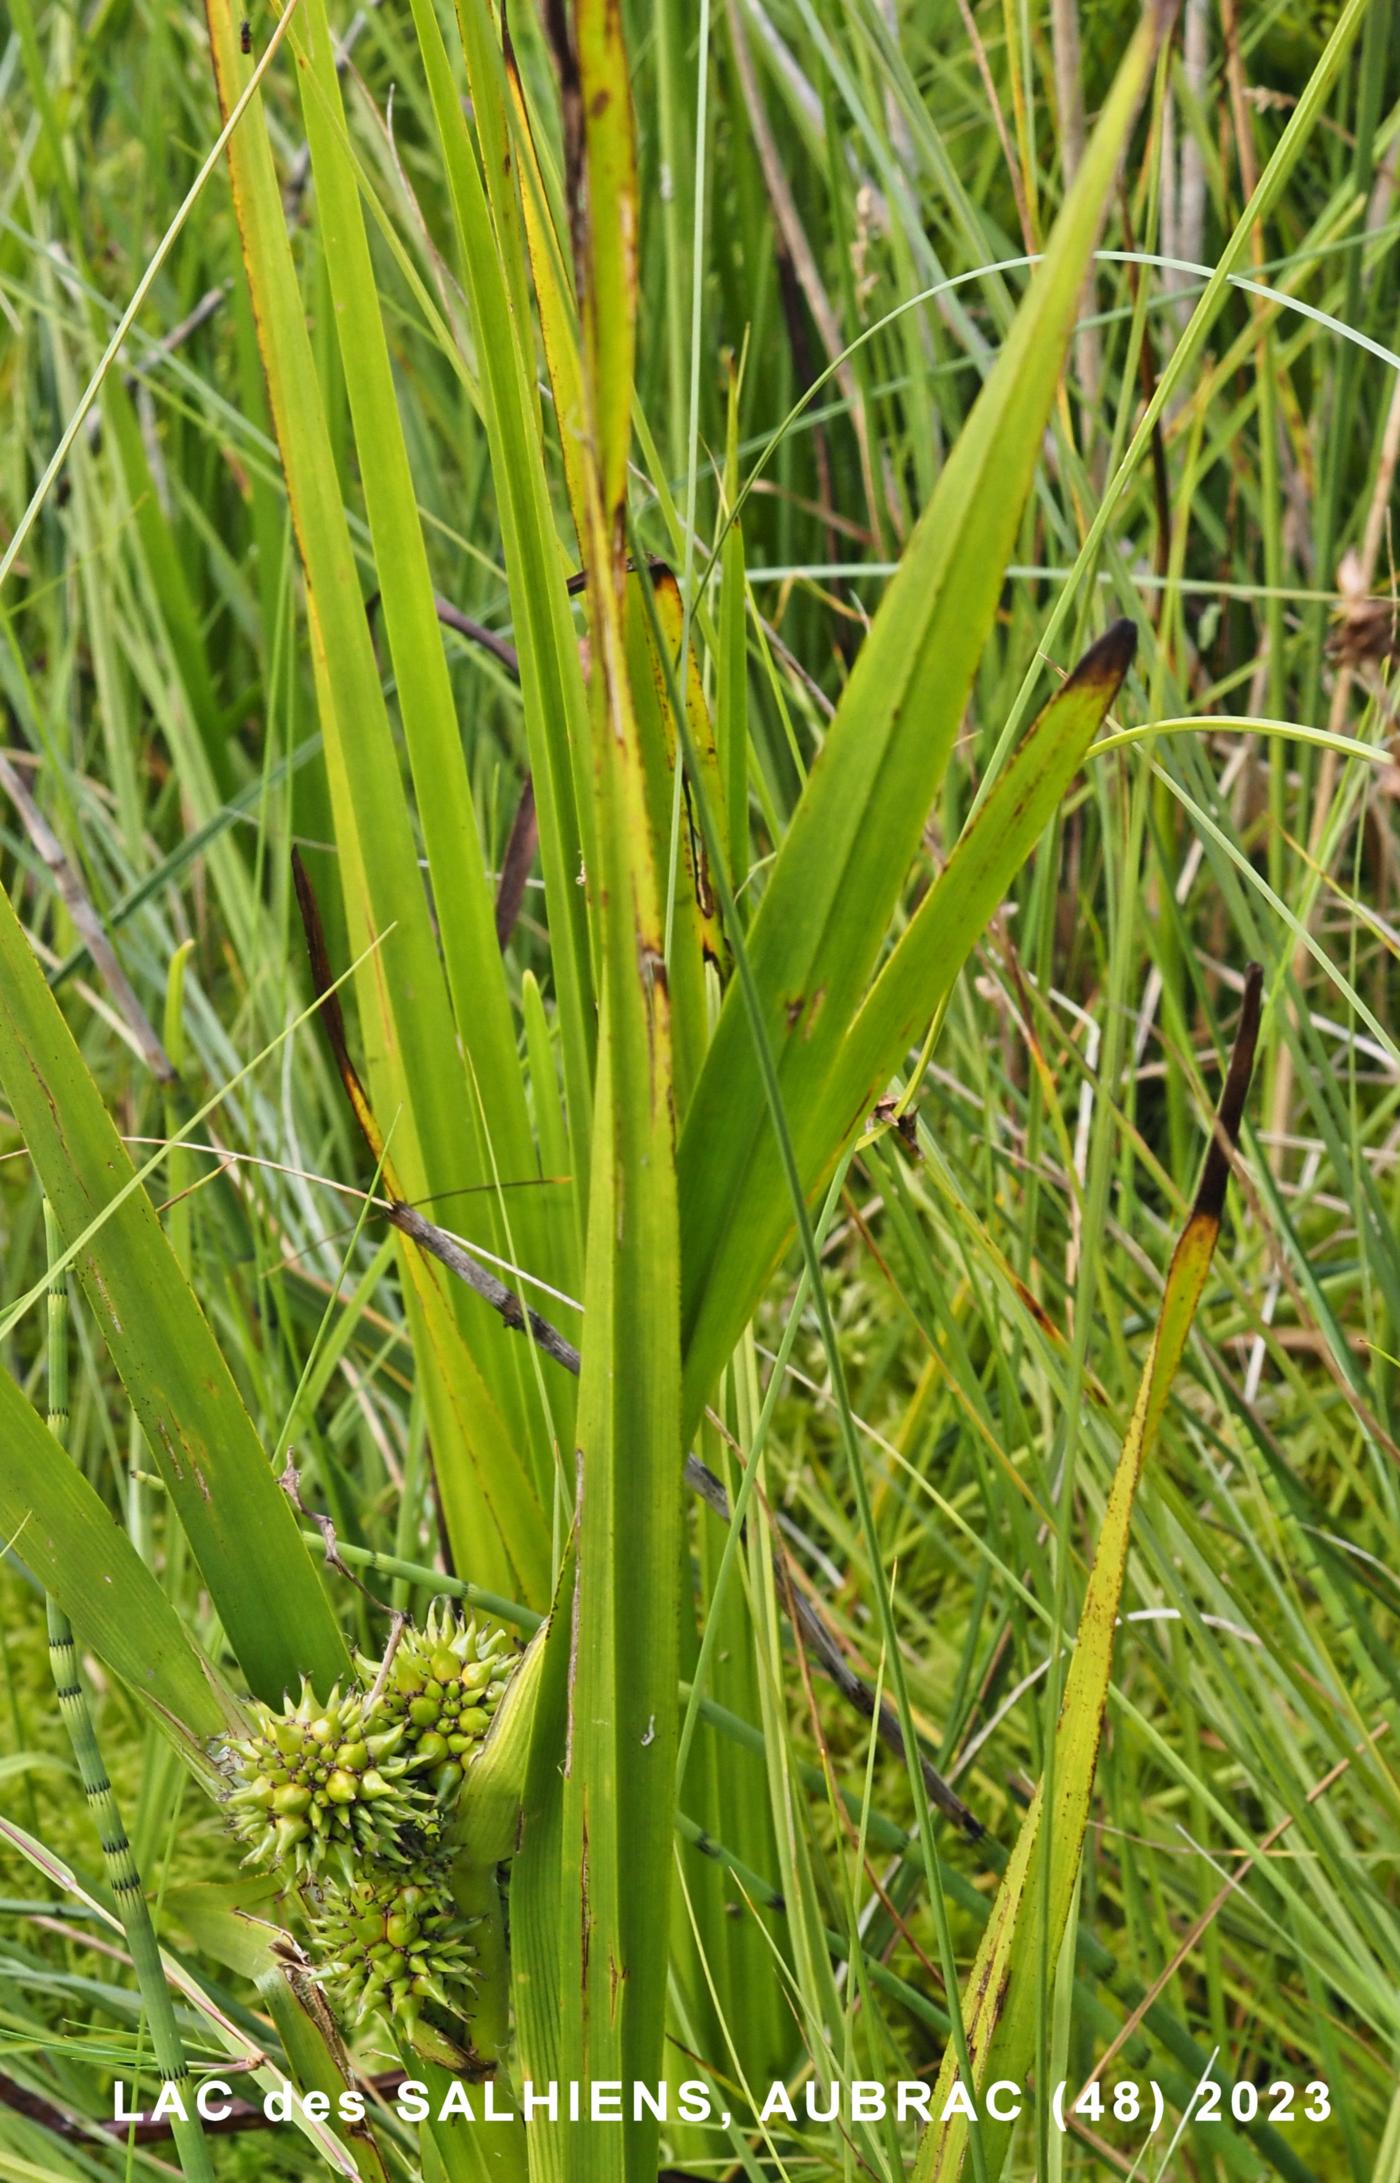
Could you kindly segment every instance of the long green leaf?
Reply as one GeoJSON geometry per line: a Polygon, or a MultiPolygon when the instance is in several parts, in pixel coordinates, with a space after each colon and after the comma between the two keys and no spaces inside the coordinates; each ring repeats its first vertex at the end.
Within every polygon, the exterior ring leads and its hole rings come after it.
{"type": "MultiPolygon", "coordinates": [[[[518,1824],[518,1849],[511,1875],[511,1975],[519,2076],[540,2085],[563,2077],[561,2051],[564,2017],[560,1932],[563,1814],[560,1754],[568,1745],[572,1638],[569,1612],[576,1575],[575,1537],[571,1534],[560,1571],[560,1596],[541,1635],[542,1647],[522,1808],[518,1824]]],[[[527,2138],[532,2183],[568,2183],[568,2129],[541,2116],[531,2123],[527,2138]]]]}
{"type": "MultiPolygon", "coordinates": [[[[116,1206],[76,1263],[81,1283],[250,1688],[273,1704],[305,1674],[327,1687],[349,1665],[346,1649],[323,1588],[222,1354],[144,1191],[134,1189],[116,1206]]],[[[70,1244],[101,1216],[133,1174],[131,1163],[7,896],[0,897],[0,1078],[66,1242],[70,1244]]]]}
{"type": "MultiPolygon", "coordinates": [[[[433,901],[456,1030],[489,1107],[471,1096],[464,1101],[452,1188],[488,1186],[493,1173],[524,1178],[534,1170],[534,1146],[485,859],[448,672],[353,159],[345,132],[340,86],[324,0],[303,0],[292,39],[305,58],[300,81],[321,224],[330,239],[327,267],[381,593],[383,615],[432,883],[433,901]]],[[[529,1466],[535,1393],[527,1351],[488,1318],[472,1330],[482,1363],[512,1427],[511,1452],[516,1464],[529,1466]]],[[[508,1229],[491,1194],[481,1199],[484,1241],[500,1255],[513,1245],[525,1266],[548,1266],[549,1193],[525,1191],[516,1200],[508,1229]]],[[[377,812],[360,802],[361,830],[376,822],[377,812]]],[[[355,769],[351,788],[366,788],[355,769]]]]}
{"type": "MultiPolygon", "coordinates": [[[[661,901],[625,638],[628,539],[626,497],[636,296],[637,187],[631,104],[620,11],[607,0],[576,0],[572,49],[560,52],[582,314],[587,451],[584,475],[602,962],[602,1002],[584,1293],[586,1328],[578,1419],[578,1553],[563,1799],[561,2075],[573,2081],[653,2082],[660,2076],[666,2008],[676,1749],[681,1575],[679,1282],[670,1007],[661,901]]],[[[575,2131],[569,2173],[584,2183],[640,2183],[656,2174],[657,2126],[653,2120],[575,2131]]]]}
{"type": "MultiPolygon", "coordinates": [[[[1035,722],[956,847],[878,976],[827,1071],[820,1097],[789,1105],[795,1157],[806,1189],[814,1188],[861,1125],[879,1091],[945,999],[965,961],[1052,817],[1120,688],[1134,653],[1135,631],[1127,621],[1117,623],[1087,654],[1035,722]]],[[[792,1209],[779,1175],[771,1185],[761,1138],[737,1184],[716,1273],[719,1294],[706,1302],[705,1347],[688,1358],[691,1392],[697,1400],[704,1375],[737,1336],[792,1228],[792,1209]]]]}
{"type": "MultiPolygon", "coordinates": [[[[1153,9],[1128,50],[1072,190],[989,380],[951,453],[872,626],[780,850],[750,937],[751,959],[791,1123],[797,1128],[815,1102],[860,1001],[946,763],[992,618],[1054,396],[1096,233],[1156,50],[1159,21],[1153,9]]],[[[735,1210],[753,1191],[781,1203],[784,1187],[742,995],[731,988],[685,1121],[680,1158],[687,1425],[693,1423],[733,1342],[736,1292],[751,1301],[763,1273],[731,1243],[735,1210]]]]}
{"type": "MultiPolygon", "coordinates": [[[[454,1185],[462,1167],[464,1090],[456,1037],[341,498],[339,481],[264,120],[256,111],[230,140],[229,157],[244,257],[307,592],[312,658],[339,852],[340,879],[357,954],[370,936],[384,934],[384,958],[356,978],[371,1085],[377,1111],[395,1118],[394,1153],[407,1193],[417,1200],[454,1185]]],[[[456,1553],[534,1597],[547,1588],[543,1528],[525,1485],[515,1441],[473,1349],[496,1356],[512,1380],[516,1364],[503,1329],[410,1249],[403,1254],[416,1342],[432,1366],[423,1376],[445,1519],[456,1553]]],[[[221,103],[229,111],[247,74],[230,0],[207,0],[211,42],[221,103]]],[[[399,492],[391,486],[375,507],[391,536],[402,517],[399,492]]],[[[325,112],[308,98],[308,114],[320,135],[325,112]]]]}
{"type": "Polygon", "coordinates": [[[626,631],[632,693],[651,832],[653,862],[662,891],[669,866],[674,819],[680,820],[674,882],[668,906],[667,976],[671,1003],[677,1103],[682,1110],[700,1068],[710,1032],[706,958],[718,960],[721,946],[704,845],[684,803],[676,811],[677,740],[672,702],[672,690],[684,690],[692,742],[707,769],[707,791],[716,807],[720,802],[712,731],[693,651],[682,669],[676,665],[684,626],[680,593],[671,571],[659,564],[628,579],[626,631]],[[648,583],[653,590],[649,609],[641,588],[648,583]]]}
{"type": "MultiPolygon", "coordinates": [[[[508,210],[492,213],[514,186],[497,161],[481,167],[466,125],[459,91],[430,0],[411,0],[444,162],[481,373],[482,412],[499,510],[539,828],[579,1206],[585,1205],[596,1000],[587,904],[578,879],[590,864],[587,708],[566,586],[564,554],[551,512],[542,456],[531,330],[517,321],[511,270],[499,237],[511,220],[508,210]]],[[[478,124],[496,141],[495,116],[505,105],[504,71],[498,41],[483,0],[464,0],[459,14],[478,124]]]]}
{"type": "MultiPolygon", "coordinates": [[[[1043,1781],[1028,1808],[964,1993],[963,2008],[974,2102],[993,2080],[1024,2084],[1035,2050],[1042,1937],[1054,1964],[1065,1934],[1079,1868],[1108,1697],[1113,1646],[1126,1567],[1134,1499],[1193,1322],[1218,1239],[1229,1171],[1226,1145],[1235,1143],[1252,1071],[1263,974],[1250,967],[1241,1022],[1197,1196],[1169,1268],[1160,1314],[1105,1510],[1065,1688],[1053,1753],[1053,1808],[1046,1819],[1043,1781]]],[[[921,2143],[914,2183],[951,2183],[960,2174],[968,2147],[969,2119],[957,2111],[945,2122],[934,2120],[921,2143]]],[[[1012,2127],[988,2114],[977,2124],[989,2178],[1000,2174],[1012,2127]]],[[[950,2044],[936,2086],[931,2112],[940,2117],[960,2073],[950,2044]]]]}
{"type": "Polygon", "coordinates": [[[156,1580],[92,1487],[73,1464],[55,1453],[55,1442],[8,1373],[0,1371],[0,1538],[66,1613],[82,1644],[116,1674],[193,1760],[203,1764],[201,1744],[233,1725],[233,1707],[198,1654],[156,1580]]]}
{"type": "Polygon", "coordinates": [[[883,967],[842,1046],[833,1079],[836,1104],[858,1119],[900,1056],[941,1005],[963,963],[1003,900],[1014,878],[1051,821],[1118,694],[1136,652],[1135,625],[1122,619],[1091,647],[1035,721],[988,796],[957,841],[951,856],[883,967]]]}

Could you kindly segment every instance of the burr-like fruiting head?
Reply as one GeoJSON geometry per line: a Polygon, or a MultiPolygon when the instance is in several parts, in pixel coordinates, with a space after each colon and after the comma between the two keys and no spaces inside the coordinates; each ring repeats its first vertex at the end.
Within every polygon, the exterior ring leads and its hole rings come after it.
{"type": "Polygon", "coordinates": [[[234,1784],[227,1801],[234,1828],[249,1845],[249,1862],[291,1864],[308,1873],[332,1856],[349,1876],[364,1856],[401,1864],[411,1853],[417,1827],[436,1823],[431,1802],[410,1780],[403,1723],[368,1715],[362,1692],[341,1696],[338,1689],[322,1704],[304,1681],[299,1701],[278,1711],[257,1705],[255,1733],[227,1746],[234,1784]]]}
{"type": "Polygon", "coordinates": [[[460,2016],[475,1974],[468,1921],[458,1913],[439,1877],[429,1868],[411,1868],[404,1873],[363,1875],[345,1887],[322,1887],[311,1926],[313,1960],[341,2011],[353,2022],[378,2013],[391,2018],[412,2037],[418,2036],[420,2015],[427,2004],[460,2016]]]}
{"type": "Polygon", "coordinates": [[[402,1751],[411,1770],[420,1779],[430,1783],[440,1802],[450,1802],[487,1732],[517,1662],[505,1631],[488,1629],[447,1609],[431,1608],[422,1629],[406,1631],[395,1651],[376,1704],[376,1718],[403,1730],[402,1751]]]}

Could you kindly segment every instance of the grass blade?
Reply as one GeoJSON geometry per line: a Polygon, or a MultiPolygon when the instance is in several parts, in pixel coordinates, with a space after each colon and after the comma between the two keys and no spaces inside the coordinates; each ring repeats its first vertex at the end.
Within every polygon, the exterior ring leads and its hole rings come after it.
{"type": "MultiPolygon", "coordinates": [[[[518,325],[513,300],[514,278],[503,256],[499,233],[510,228],[509,210],[493,218],[493,208],[514,186],[498,165],[479,165],[435,13],[427,0],[413,0],[413,13],[441,146],[481,374],[482,412],[497,495],[539,822],[578,1204],[585,1207],[596,998],[592,942],[579,872],[590,867],[587,706],[567,592],[564,554],[551,512],[544,470],[528,330],[518,325]]],[[[482,0],[464,0],[461,13],[474,107],[488,133],[507,98],[497,36],[482,0]]]]}
{"type": "MultiPolygon", "coordinates": [[[[1053,1808],[1047,1821],[1043,1781],[1029,1806],[965,1989],[963,2005],[974,2101],[994,2079],[1023,2084],[1034,2056],[1042,1932],[1054,1964],[1065,1932],[1076,1884],[1108,1699],[1114,1638],[1128,1555],[1133,1501],[1193,1322],[1218,1239],[1229,1173],[1228,1151],[1237,1140],[1258,1037],[1262,972],[1252,965],[1247,976],[1243,1013],[1194,1206],[1170,1264],[1159,1317],[1105,1512],[1064,1693],[1053,1753],[1053,1808]]],[[[914,2183],[951,2183],[961,2173],[969,2143],[968,2120],[956,2113],[946,2123],[935,2120],[921,2144],[914,2183]]],[[[989,2176],[1000,2175],[1012,2126],[987,2115],[977,2126],[989,2176]]],[[[950,2045],[935,2089],[932,2112],[940,2115],[959,2075],[950,2045]]]]}

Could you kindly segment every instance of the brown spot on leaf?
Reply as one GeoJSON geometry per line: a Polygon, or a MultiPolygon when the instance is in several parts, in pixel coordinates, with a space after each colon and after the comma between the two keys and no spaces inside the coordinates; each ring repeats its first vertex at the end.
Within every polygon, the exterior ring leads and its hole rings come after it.
{"type": "Polygon", "coordinates": [[[89,1278],[110,1321],[113,1332],[119,1335],[123,1332],[122,1322],[114,1307],[97,1259],[89,1253],[87,1261],[89,1278]]]}
{"type": "Polygon", "coordinates": [[[164,1419],[158,1417],[155,1422],[157,1436],[165,1450],[174,1478],[178,1482],[183,1480],[183,1472],[174,1440],[164,1419]]]}

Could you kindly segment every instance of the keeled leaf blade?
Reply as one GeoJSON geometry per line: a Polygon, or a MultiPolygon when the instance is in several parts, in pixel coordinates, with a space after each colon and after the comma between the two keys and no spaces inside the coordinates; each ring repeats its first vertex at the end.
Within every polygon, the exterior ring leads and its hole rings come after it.
{"type": "MultiPolygon", "coordinates": [[[[380,589],[380,601],[431,880],[438,933],[455,1026],[479,1085],[489,1087],[490,1127],[477,1099],[466,1098],[456,1134],[454,1186],[483,1189],[479,1213],[488,1245],[501,1255],[513,1244],[526,1266],[545,1266],[549,1196],[527,1191],[517,1198],[508,1230],[489,1186],[493,1172],[527,1178],[534,1170],[534,1148],[506,981],[495,929],[494,904],[435,603],[433,587],[353,160],[345,132],[340,86],[324,0],[304,0],[291,36],[304,60],[299,78],[321,223],[334,238],[326,263],[380,589]]],[[[474,1350],[512,1427],[509,1453],[528,1463],[534,1395],[522,1346],[506,1342],[494,1321],[471,1325],[474,1350]]],[[[390,792],[398,773],[386,738],[376,772],[359,764],[349,772],[361,832],[381,824],[379,794],[390,792]]]]}
{"type": "MultiPolygon", "coordinates": [[[[949,754],[996,603],[1054,397],[1097,230],[1154,56],[1160,20],[1152,8],[1130,46],[1029,291],[882,602],[776,859],[750,938],[751,958],[791,1125],[800,1130],[861,998],[949,754]]],[[[766,1140],[763,1187],[782,1191],[759,1067],[742,996],[731,989],[684,1125],[680,1159],[688,1426],[693,1423],[728,1349],[716,1329],[730,1318],[726,1236],[757,1144],[766,1140]]]]}
{"type": "MultiPolygon", "coordinates": [[[[427,0],[411,1],[449,188],[481,373],[482,412],[498,503],[539,828],[578,1201],[586,1204],[596,997],[587,908],[578,876],[592,865],[586,700],[567,593],[564,555],[552,516],[543,464],[530,329],[517,323],[513,276],[497,237],[510,215],[492,213],[512,184],[496,165],[480,167],[435,12],[427,0]]],[[[462,0],[460,14],[474,110],[489,141],[498,143],[497,110],[506,107],[505,72],[484,0],[462,0]]]]}
{"type": "MultiPolygon", "coordinates": [[[[367,960],[356,981],[371,1090],[379,1110],[395,1116],[395,1158],[409,1196],[426,1198],[458,1172],[463,1085],[453,1023],[346,520],[316,367],[295,273],[265,121],[254,111],[229,141],[229,162],[242,247],[306,589],[308,630],[348,921],[358,954],[372,937],[385,936],[380,958],[367,960]]],[[[454,1550],[514,1589],[539,1597],[548,1586],[542,1524],[492,1380],[483,1370],[474,1347],[517,1369],[502,1329],[409,1249],[403,1255],[415,1341],[434,1358],[424,1383],[445,1522],[454,1550]],[[515,1491],[492,1492],[498,1480],[510,1480],[515,1491]]],[[[230,0],[206,0],[220,104],[229,111],[246,71],[230,0]]]]}
{"type": "MultiPolygon", "coordinates": [[[[1120,621],[1089,651],[1034,723],[955,849],[877,978],[832,1062],[819,1096],[788,1106],[794,1148],[805,1187],[814,1187],[849,1140],[913,1040],[936,1013],[973,947],[1057,808],[1122,683],[1136,647],[1132,624],[1120,621]]],[[[733,1170],[730,1216],[718,1248],[715,1294],[705,1299],[687,1358],[688,1403],[698,1403],[754,1305],[792,1226],[792,1207],[781,1174],[765,1153],[771,1130],[755,1140],[746,1166],[733,1170]]]]}
{"type": "MultiPolygon", "coordinates": [[[[671,1013],[659,882],[625,636],[628,539],[626,493],[635,327],[637,184],[628,70],[620,10],[609,0],[575,0],[572,49],[555,51],[564,85],[589,440],[583,470],[602,985],[584,1296],[586,1330],[578,1410],[578,1548],[562,1821],[562,2077],[644,2084],[660,2077],[666,2012],[679,1659],[681,1555],[679,1276],[671,1013]]],[[[656,2174],[657,2125],[647,2116],[618,2131],[575,2130],[570,2172],[584,2183],[640,2183],[656,2174]]]]}
{"type": "MultiPolygon", "coordinates": [[[[348,1654],[324,1590],[217,1343],[143,1190],[131,1190],[75,1261],[79,1278],[245,1676],[256,1693],[273,1704],[306,1673],[326,1687],[348,1669],[348,1654]]],[[[67,1244],[83,1234],[131,1179],[132,1165],[6,894],[0,896],[0,1078],[67,1244]]]]}

